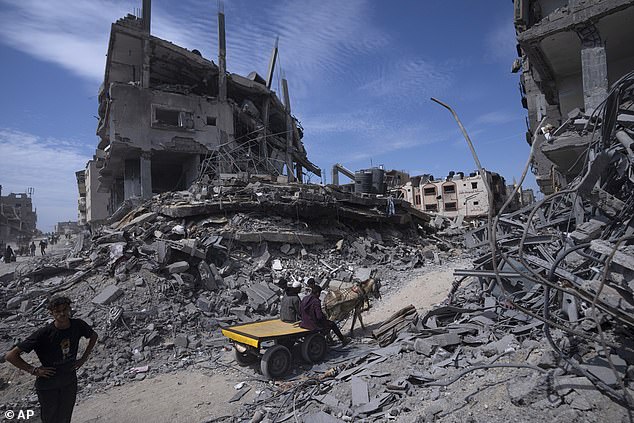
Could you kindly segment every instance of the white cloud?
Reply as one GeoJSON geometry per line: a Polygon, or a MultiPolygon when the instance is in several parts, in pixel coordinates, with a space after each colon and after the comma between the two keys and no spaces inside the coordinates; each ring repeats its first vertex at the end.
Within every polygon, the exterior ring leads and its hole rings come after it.
{"type": "Polygon", "coordinates": [[[33,201],[38,213],[38,228],[45,231],[51,231],[58,221],[77,220],[77,205],[78,195],[75,171],[84,169],[89,156],[82,153],[77,145],[68,141],[53,139],[46,139],[27,133],[5,128],[0,128],[0,183],[3,187],[3,195],[13,192],[25,192],[28,187],[34,187],[33,201]]]}
{"type": "MultiPolygon", "coordinates": [[[[370,53],[388,42],[388,37],[374,28],[370,21],[371,3],[366,0],[353,0],[342,2],[331,0],[316,2],[307,0],[268,2],[229,1],[225,6],[228,68],[230,72],[245,74],[255,70],[264,75],[276,35],[280,37],[280,57],[278,64],[287,74],[293,97],[309,93],[312,80],[330,78],[347,71],[348,58],[370,53]]],[[[62,0],[26,0],[20,1],[0,0],[0,41],[38,59],[54,63],[84,78],[97,82],[102,81],[111,23],[140,7],[140,0],[113,0],[69,2],[62,0]]],[[[203,0],[189,0],[178,3],[152,4],[152,34],[186,48],[200,50],[204,57],[217,61],[217,11],[215,2],[203,0]]]]}
{"type": "Polygon", "coordinates": [[[103,79],[105,59],[108,41],[110,22],[128,12],[129,8],[119,1],[93,1],[69,2],[62,0],[49,0],[45,1],[29,0],[14,1],[0,0],[2,11],[0,15],[0,40],[5,44],[41,60],[54,63],[84,78],[98,82],[103,79]]]}
{"type": "Polygon", "coordinates": [[[479,116],[474,120],[475,124],[492,125],[499,125],[515,121],[523,118],[516,114],[510,113],[506,111],[494,111],[483,114],[479,116]]]}
{"type": "Polygon", "coordinates": [[[375,71],[371,80],[361,84],[359,89],[366,94],[375,97],[380,97],[386,100],[391,99],[396,102],[402,104],[408,101],[414,101],[418,102],[432,95],[439,95],[451,86],[452,80],[447,67],[421,59],[413,58],[392,62],[379,68],[375,71]]]}

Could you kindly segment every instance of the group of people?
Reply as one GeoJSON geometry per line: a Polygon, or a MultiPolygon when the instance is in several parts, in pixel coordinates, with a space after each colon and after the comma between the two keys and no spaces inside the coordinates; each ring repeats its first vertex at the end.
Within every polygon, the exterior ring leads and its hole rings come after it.
{"type": "Polygon", "coordinates": [[[299,321],[300,327],[310,330],[319,330],[328,333],[332,330],[344,346],[349,343],[349,339],[344,336],[335,322],[328,320],[322,311],[321,300],[322,287],[316,283],[315,278],[309,278],[307,282],[307,287],[310,292],[300,300],[299,295],[302,289],[302,284],[297,281],[289,284],[285,278],[281,278],[278,284],[284,291],[284,295],[281,300],[280,305],[280,319],[285,322],[293,323],[299,321]]]}
{"type": "MultiPolygon", "coordinates": [[[[30,245],[22,246],[17,250],[17,254],[9,244],[0,252],[0,256],[5,263],[15,262],[17,258],[17,255],[24,256],[28,256],[35,257],[37,248],[35,243],[33,240],[30,245]]],[[[40,240],[39,243],[40,251],[42,256],[46,255],[46,249],[48,245],[45,240],[40,240]]]]}

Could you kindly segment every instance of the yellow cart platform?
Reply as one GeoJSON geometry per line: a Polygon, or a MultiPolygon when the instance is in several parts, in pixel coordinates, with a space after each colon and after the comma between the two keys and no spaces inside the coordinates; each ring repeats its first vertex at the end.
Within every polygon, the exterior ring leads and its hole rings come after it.
{"type": "Polygon", "coordinates": [[[290,369],[292,361],[291,350],[295,343],[300,342],[302,357],[310,363],[318,362],[323,359],[327,351],[327,345],[324,336],[318,331],[313,331],[299,327],[299,323],[290,323],[284,322],[279,319],[265,320],[222,328],[222,334],[231,340],[234,346],[236,362],[243,366],[252,364],[260,360],[260,366],[263,374],[269,378],[276,379],[285,375],[290,369]]]}

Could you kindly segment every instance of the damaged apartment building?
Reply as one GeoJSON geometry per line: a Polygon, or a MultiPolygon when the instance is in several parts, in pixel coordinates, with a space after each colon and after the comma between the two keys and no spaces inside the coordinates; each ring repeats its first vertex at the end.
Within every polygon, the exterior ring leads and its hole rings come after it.
{"type": "MultiPolygon", "coordinates": [[[[542,193],[549,194],[558,191],[579,174],[585,162],[581,157],[585,155],[592,137],[587,124],[595,119],[594,112],[606,99],[610,87],[622,77],[634,69],[634,32],[631,28],[634,21],[634,3],[630,0],[514,0],[514,22],[517,34],[519,58],[514,62],[513,71],[522,70],[520,87],[522,94],[522,104],[528,111],[528,124],[527,141],[532,144],[533,134],[537,133],[532,168],[542,193]],[[544,117],[545,121],[541,128],[537,128],[544,117]]],[[[622,115],[618,119],[634,119],[634,117],[622,115]]]]}
{"type": "MultiPolygon", "coordinates": [[[[477,171],[465,176],[464,172],[457,172],[451,171],[445,179],[435,179],[433,175],[428,174],[412,177],[401,189],[403,198],[416,208],[429,213],[435,213],[447,217],[453,217],[460,216],[468,218],[475,218],[487,215],[489,206],[489,195],[485,185],[484,177],[477,171]]],[[[506,191],[504,178],[493,172],[486,171],[486,176],[493,195],[493,206],[496,214],[506,199],[506,191]]]]}
{"type": "Polygon", "coordinates": [[[37,210],[33,209],[32,195],[33,189],[28,189],[28,192],[20,193],[12,193],[2,197],[2,185],[0,185],[0,245],[10,242],[18,242],[19,245],[31,240],[36,231],[37,217],[37,210]]]}
{"type": "Polygon", "coordinates": [[[157,193],[187,189],[195,181],[203,179],[207,182],[230,177],[259,175],[270,180],[302,183],[306,171],[321,176],[321,170],[309,161],[302,141],[303,131],[297,119],[292,115],[287,80],[281,79],[283,103],[271,88],[277,54],[277,41],[272,53],[266,78],[254,72],[244,76],[227,72],[224,13],[218,12],[218,64],[203,57],[199,51],[186,49],[150,34],[151,1],[143,0],[143,18],[129,15],[112,24],[103,83],[99,93],[99,121],[97,131],[100,140],[93,160],[87,164],[80,193],[85,190],[85,214],[87,223],[101,220],[111,214],[126,200],[133,198],[146,199],[157,193]],[[102,209],[95,208],[104,202],[108,205],[102,209]]]}

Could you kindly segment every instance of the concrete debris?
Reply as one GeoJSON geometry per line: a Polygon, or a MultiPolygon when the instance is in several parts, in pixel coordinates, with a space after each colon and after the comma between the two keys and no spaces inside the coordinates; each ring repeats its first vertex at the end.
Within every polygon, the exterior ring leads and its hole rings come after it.
{"type": "MultiPolygon", "coordinates": [[[[439,241],[427,239],[425,214],[419,212],[413,215],[395,199],[395,216],[386,217],[380,201],[370,198],[354,198],[333,188],[313,185],[273,184],[231,179],[211,198],[196,199],[201,187],[191,187],[193,192],[174,192],[162,194],[136,206],[129,206],[107,225],[79,235],[76,246],[64,258],[36,257],[1,276],[0,301],[6,306],[1,314],[0,338],[8,344],[15,342],[48,316],[44,302],[51,295],[62,292],[73,299],[74,314],[92,323],[101,336],[98,347],[80,375],[88,391],[129,383],[160,373],[191,366],[224,354],[228,342],[217,331],[220,325],[277,317],[281,292],[278,282],[281,277],[305,283],[311,276],[324,287],[349,285],[372,276],[388,286],[408,277],[412,270],[434,264],[421,254],[421,247],[433,252],[439,241]],[[149,370],[129,372],[132,367],[149,370]]],[[[369,379],[385,373],[375,372],[368,366],[364,375],[355,375],[355,385],[360,387],[352,410],[346,401],[332,408],[341,410],[335,419],[356,414],[367,416],[395,402],[394,393],[376,394],[369,379]]],[[[389,329],[393,339],[417,317],[414,306],[402,313],[389,329]]],[[[437,253],[445,259],[461,254],[460,248],[437,253]]],[[[373,355],[370,364],[376,365],[388,359],[391,353],[385,356],[373,355]]],[[[241,403],[247,390],[243,389],[231,400],[241,403]]],[[[314,419],[326,418],[314,410],[314,419]]]]}

